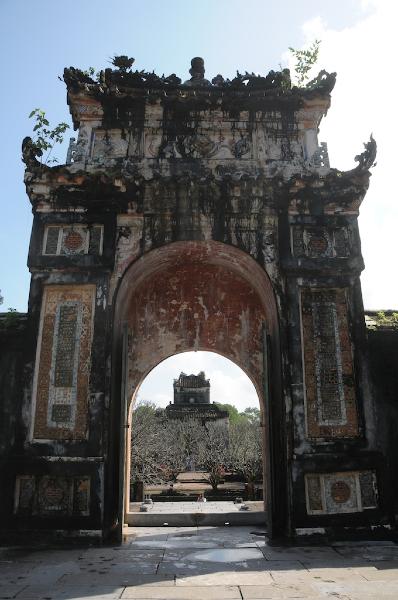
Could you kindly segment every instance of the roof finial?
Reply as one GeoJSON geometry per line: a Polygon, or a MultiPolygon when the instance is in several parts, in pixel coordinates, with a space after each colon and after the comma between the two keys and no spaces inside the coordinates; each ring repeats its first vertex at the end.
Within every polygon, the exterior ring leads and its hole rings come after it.
{"type": "Polygon", "coordinates": [[[191,67],[189,71],[191,75],[191,79],[184,82],[185,85],[194,86],[206,86],[211,85],[209,81],[204,78],[205,70],[204,63],[204,59],[200,57],[194,57],[191,61],[191,67]]]}
{"type": "Polygon", "coordinates": [[[196,79],[203,80],[205,71],[204,64],[204,59],[200,57],[194,57],[191,61],[191,68],[189,71],[192,77],[192,79],[196,79]]]}

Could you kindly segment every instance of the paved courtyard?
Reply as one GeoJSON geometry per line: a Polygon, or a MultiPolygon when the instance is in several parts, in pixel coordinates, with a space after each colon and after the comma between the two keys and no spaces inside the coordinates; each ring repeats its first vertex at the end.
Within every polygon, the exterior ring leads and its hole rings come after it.
{"type": "MultiPolygon", "coordinates": [[[[151,505],[147,506],[152,514],[159,514],[196,513],[212,513],[227,514],[233,512],[240,512],[242,509],[242,504],[236,504],[231,501],[219,501],[197,502],[160,502],[156,501],[151,505]]],[[[263,511],[264,505],[262,501],[260,502],[248,501],[243,504],[251,511],[263,511]]],[[[130,510],[137,513],[140,509],[142,503],[130,503],[130,510]]]]}
{"type": "Polygon", "coordinates": [[[302,599],[359,600],[398,599],[398,546],[391,542],[339,543],[327,546],[273,547],[268,545],[262,532],[252,527],[221,527],[163,528],[137,528],[126,532],[125,543],[121,546],[54,549],[0,549],[0,599],[16,598],[23,600],[112,600],[116,599],[201,600],[283,599],[288,598],[302,599]]]}

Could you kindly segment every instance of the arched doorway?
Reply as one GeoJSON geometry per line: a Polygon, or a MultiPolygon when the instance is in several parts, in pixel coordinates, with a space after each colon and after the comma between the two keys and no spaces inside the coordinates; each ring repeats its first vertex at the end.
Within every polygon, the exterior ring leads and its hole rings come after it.
{"type": "Polygon", "coordinates": [[[117,292],[114,310],[113,394],[111,406],[112,432],[110,443],[110,467],[107,477],[107,514],[112,515],[121,531],[125,508],[125,465],[129,402],[145,377],[159,362],[176,353],[193,350],[203,350],[216,352],[231,360],[245,371],[254,384],[265,416],[264,443],[266,450],[269,528],[272,534],[286,533],[286,479],[284,430],[278,316],[276,300],[270,279],[263,269],[249,256],[236,248],[217,242],[186,241],[174,243],[150,252],[131,264],[125,272],[117,292]]]}
{"type": "Polygon", "coordinates": [[[131,401],[129,409],[129,431],[127,439],[125,490],[126,504],[125,522],[130,525],[155,526],[164,524],[181,526],[199,523],[203,525],[223,525],[227,522],[236,525],[263,525],[265,521],[264,468],[264,417],[254,385],[244,371],[230,360],[213,352],[182,352],[162,361],[147,376],[131,401]],[[149,502],[143,503],[145,496],[149,502]]]}

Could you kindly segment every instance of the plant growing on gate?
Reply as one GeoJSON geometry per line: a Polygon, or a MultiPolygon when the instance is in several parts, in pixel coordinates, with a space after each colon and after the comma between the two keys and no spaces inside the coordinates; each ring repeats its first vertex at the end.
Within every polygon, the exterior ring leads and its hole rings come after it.
{"type": "Polygon", "coordinates": [[[297,83],[300,87],[307,83],[309,77],[309,73],[311,69],[316,63],[318,59],[321,40],[315,40],[308,49],[299,50],[289,47],[289,50],[296,60],[295,69],[295,74],[297,79],[297,83]]]}
{"type": "Polygon", "coordinates": [[[40,161],[43,164],[57,163],[59,161],[55,158],[50,158],[53,149],[56,144],[61,144],[64,139],[63,135],[69,127],[68,123],[62,122],[51,128],[45,112],[41,108],[36,108],[29,113],[29,118],[33,118],[35,120],[35,124],[33,130],[34,135],[32,140],[33,144],[37,151],[37,156],[41,156],[40,161]]]}

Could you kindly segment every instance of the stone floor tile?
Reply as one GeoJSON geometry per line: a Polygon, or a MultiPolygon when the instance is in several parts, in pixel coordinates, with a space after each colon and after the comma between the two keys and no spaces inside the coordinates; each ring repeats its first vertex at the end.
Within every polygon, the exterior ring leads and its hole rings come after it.
{"type": "Polygon", "coordinates": [[[300,572],[307,572],[307,570],[303,563],[297,560],[293,560],[293,556],[291,560],[273,560],[265,561],[264,568],[272,572],[291,572],[295,573],[300,572]]]}
{"type": "Polygon", "coordinates": [[[137,586],[143,586],[147,587],[149,586],[160,587],[165,586],[170,587],[175,585],[175,579],[174,575],[162,574],[158,573],[154,575],[135,575],[133,583],[128,585],[132,587],[137,586]]]}
{"type": "Polygon", "coordinates": [[[289,570],[282,570],[278,571],[271,571],[269,572],[273,581],[277,584],[288,585],[299,583],[305,583],[310,584],[313,580],[313,576],[306,570],[299,571],[289,570]]]}
{"type": "Polygon", "coordinates": [[[372,567],[362,569],[361,574],[366,580],[371,581],[390,581],[390,580],[398,582],[398,562],[396,561],[391,562],[387,561],[380,561],[371,566],[372,567]]]}
{"type": "Polygon", "coordinates": [[[312,547],[308,546],[300,547],[285,547],[265,546],[260,548],[261,550],[267,560],[290,560],[294,559],[302,561],[323,560],[341,560],[341,555],[336,552],[333,548],[322,546],[312,547]]]}
{"type": "Polygon", "coordinates": [[[157,571],[157,564],[140,564],[127,565],[124,569],[122,564],[113,567],[91,572],[82,572],[78,574],[70,575],[66,575],[59,580],[59,583],[63,585],[76,585],[81,584],[94,583],[107,586],[112,585],[123,586],[130,585],[134,585],[137,577],[145,574],[155,576],[157,571]]]}
{"type": "Polygon", "coordinates": [[[167,536],[162,536],[158,538],[154,539],[147,536],[140,538],[128,543],[130,548],[139,549],[165,549],[167,546],[167,536]]]}
{"type": "Polygon", "coordinates": [[[184,548],[188,549],[203,548],[215,548],[223,546],[223,542],[216,539],[212,539],[207,537],[194,535],[189,537],[185,537],[169,536],[165,545],[166,549],[173,549],[184,548]]]}
{"type": "Polygon", "coordinates": [[[40,548],[39,550],[32,549],[24,550],[22,549],[14,550],[10,556],[19,563],[33,563],[58,564],[61,562],[74,562],[81,556],[85,549],[69,549],[61,550],[49,548],[47,549],[40,548]]]}
{"type": "Polygon", "coordinates": [[[155,600],[234,600],[241,600],[241,595],[238,586],[227,586],[219,585],[210,587],[192,586],[194,587],[185,586],[169,588],[165,587],[160,588],[152,587],[127,587],[122,595],[122,600],[129,599],[137,599],[142,600],[146,599],[155,600]]]}
{"type": "Polygon", "coordinates": [[[281,584],[259,585],[239,586],[244,600],[249,599],[259,599],[263,600],[268,599],[280,599],[291,598],[312,599],[321,597],[317,590],[305,584],[299,582],[296,584],[289,584],[283,585],[281,584]]]}
{"type": "Polygon", "coordinates": [[[114,585],[106,586],[88,586],[81,585],[77,586],[69,586],[45,588],[36,586],[28,586],[17,596],[16,600],[80,600],[82,597],[85,600],[118,600],[121,596],[124,590],[124,586],[119,587],[114,585]]]}
{"type": "Polygon", "coordinates": [[[27,583],[20,585],[0,585],[0,598],[1,600],[15,598],[17,594],[27,587],[27,583]]]}
{"type": "Polygon", "coordinates": [[[325,596],[329,596],[334,598],[336,594],[346,595],[353,600],[377,600],[386,598],[396,600],[398,597],[398,581],[394,582],[377,582],[364,580],[361,582],[353,581],[341,582],[315,582],[312,586],[325,596]]]}
{"type": "Polygon", "coordinates": [[[262,552],[257,547],[251,548],[237,548],[232,547],[228,548],[221,548],[199,549],[192,552],[177,550],[166,550],[163,558],[163,562],[176,561],[182,560],[192,562],[203,562],[212,564],[217,563],[223,564],[228,563],[246,562],[248,565],[255,561],[265,562],[262,552]]]}
{"type": "Polygon", "coordinates": [[[343,556],[353,559],[362,559],[370,561],[383,561],[398,560],[398,546],[387,546],[374,545],[370,546],[360,546],[354,547],[348,546],[336,547],[335,550],[343,556]]]}
{"type": "Polygon", "coordinates": [[[363,540],[359,541],[360,540],[354,540],[350,541],[335,541],[330,544],[333,547],[354,547],[358,546],[363,547],[364,545],[369,546],[392,546],[392,547],[396,546],[395,542],[391,541],[380,540],[368,541],[364,542],[363,540]]]}
{"type": "Polygon", "coordinates": [[[139,549],[130,548],[128,549],[123,549],[119,552],[115,551],[111,553],[87,553],[81,558],[77,562],[80,566],[94,564],[105,564],[131,562],[131,563],[138,562],[159,562],[162,560],[164,553],[164,549],[149,549],[145,548],[139,549]]]}
{"type": "Polygon", "coordinates": [[[177,577],[175,582],[177,586],[203,586],[226,585],[267,585],[273,582],[272,576],[269,572],[255,571],[217,571],[213,573],[207,573],[177,577]]]}
{"type": "Polygon", "coordinates": [[[398,560],[398,546],[385,546],[373,545],[371,546],[367,546],[365,551],[364,558],[373,561],[385,561],[398,560]]]}
{"type": "Polygon", "coordinates": [[[177,561],[179,562],[163,562],[159,564],[158,573],[163,574],[173,574],[177,577],[184,576],[192,576],[210,573],[218,573],[222,568],[222,572],[226,571],[231,572],[257,571],[261,572],[266,571],[263,567],[263,563],[247,564],[249,563],[233,563],[220,565],[219,563],[210,564],[197,562],[194,563],[190,562],[177,561]]]}
{"type": "Polygon", "coordinates": [[[358,560],[366,561],[369,560],[366,556],[367,552],[368,552],[366,546],[335,546],[334,548],[336,552],[345,558],[353,561],[358,560]]]}
{"type": "Polygon", "coordinates": [[[345,582],[363,584],[366,580],[363,576],[355,572],[344,569],[315,569],[308,572],[308,577],[312,582],[325,583],[343,583],[345,582]]]}
{"type": "Polygon", "coordinates": [[[315,568],[326,568],[347,569],[356,570],[361,568],[366,567],[372,566],[372,563],[363,559],[352,560],[347,558],[342,557],[342,560],[332,560],[334,561],[326,560],[301,560],[300,562],[304,568],[308,569],[315,568]]]}

